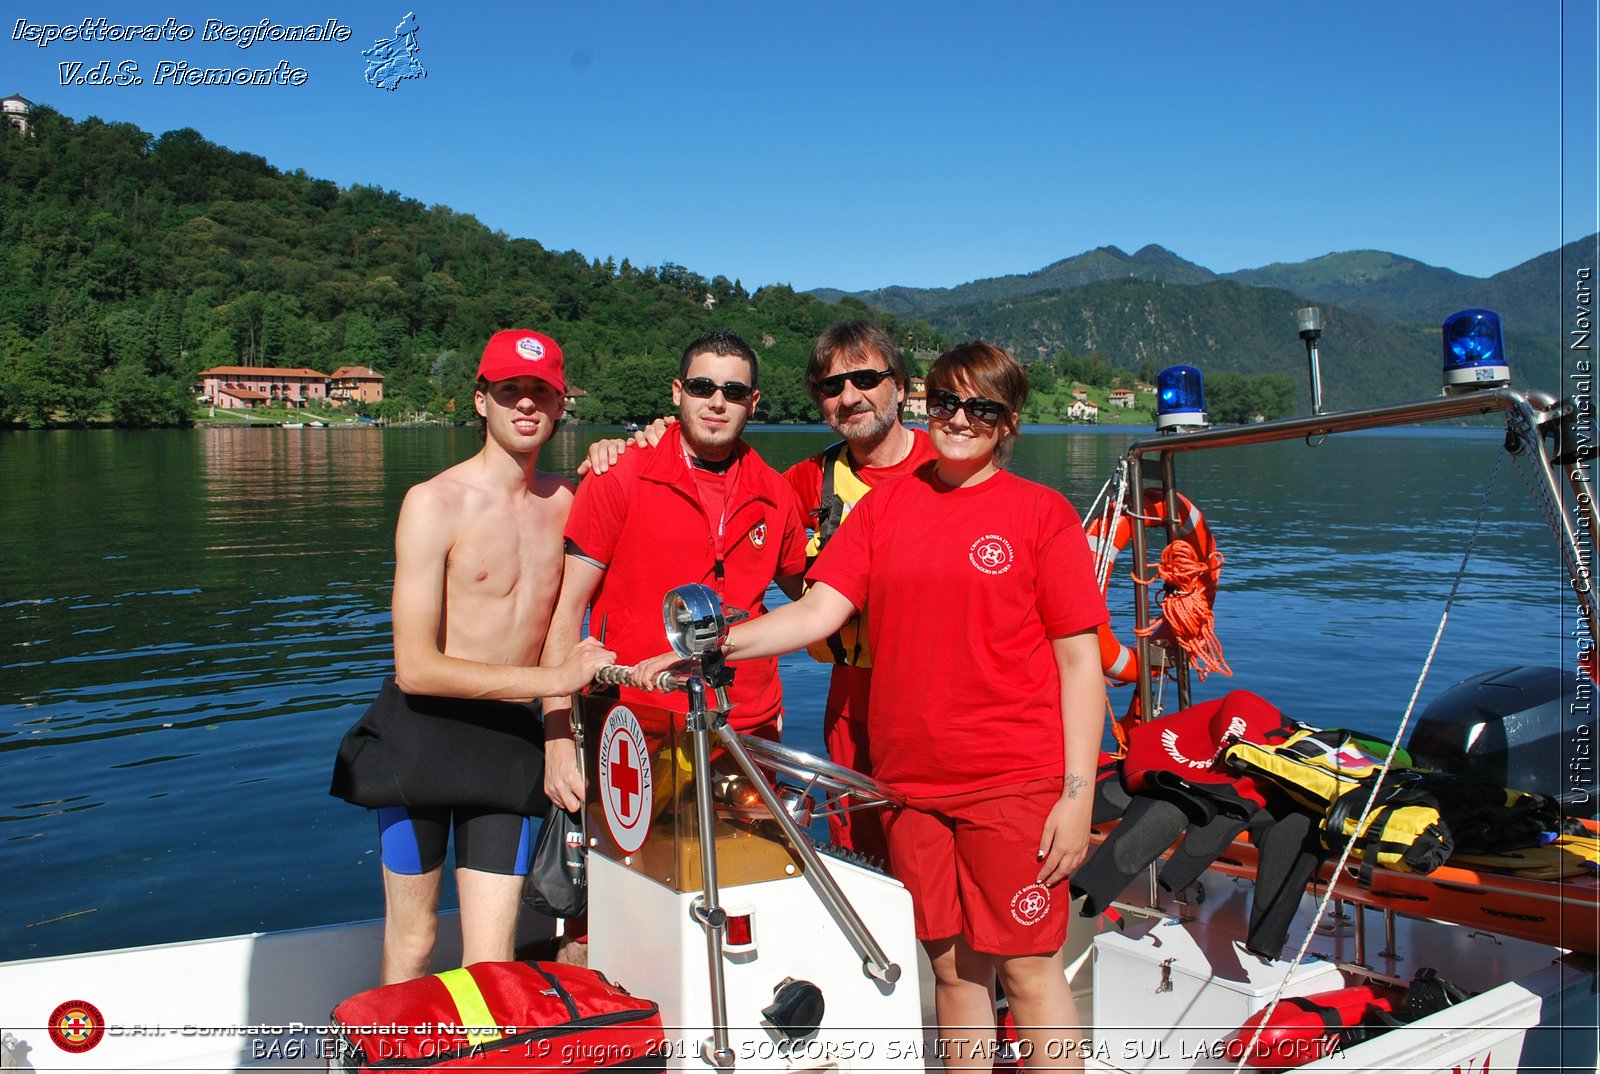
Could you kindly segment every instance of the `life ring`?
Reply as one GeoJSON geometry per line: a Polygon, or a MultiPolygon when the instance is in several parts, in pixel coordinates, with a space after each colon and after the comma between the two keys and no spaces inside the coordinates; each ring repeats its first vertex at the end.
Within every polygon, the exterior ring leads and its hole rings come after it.
{"type": "MultiPolygon", "coordinates": [[[[1200,509],[1180,493],[1174,493],[1180,518],[1173,540],[1189,543],[1201,560],[1214,566],[1201,577],[1207,606],[1214,605],[1218,582],[1216,545],[1200,509]]],[[[1135,683],[1139,676],[1137,651],[1117,638],[1110,625],[1106,623],[1097,628],[1103,675],[1111,682],[1123,684],[1135,683]]],[[[1131,540],[1133,516],[1126,513],[1120,516],[1108,543],[1105,533],[1105,515],[1093,518],[1086,530],[1089,547],[1097,562],[1104,556],[1111,565],[1131,540]]],[[[1143,516],[1147,527],[1164,525],[1167,517],[1166,498],[1161,489],[1147,488],[1143,495],[1143,516]]]]}

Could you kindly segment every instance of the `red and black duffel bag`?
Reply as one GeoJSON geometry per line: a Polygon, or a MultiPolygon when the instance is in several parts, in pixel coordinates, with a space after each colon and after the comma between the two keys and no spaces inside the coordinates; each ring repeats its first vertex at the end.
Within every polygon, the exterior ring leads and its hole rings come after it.
{"type": "Polygon", "coordinates": [[[631,996],[591,969],[547,962],[504,962],[479,964],[364,992],[342,1002],[332,1011],[332,1070],[349,1072],[440,1068],[542,1071],[623,1068],[644,1072],[663,1071],[668,1054],[658,1004],[631,996]]]}

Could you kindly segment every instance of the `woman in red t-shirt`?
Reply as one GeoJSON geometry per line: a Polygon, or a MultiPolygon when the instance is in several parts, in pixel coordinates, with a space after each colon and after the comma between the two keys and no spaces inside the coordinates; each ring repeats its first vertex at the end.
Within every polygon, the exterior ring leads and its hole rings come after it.
{"type": "MultiPolygon", "coordinates": [[[[886,820],[892,873],[912,892],[917,934],[931,958],[946,1068],[991,1066],[994,980],[998,974],[1020,1034],[1036,1054],[1071,1068],[1082,1060],[1059,1042],[1076,1039],[1078,1020],[1062,958],[1070,902],[1064,881],[1086,856],[1096,767],[1106,703],[1095,630],[1107,617],[1077,513],[1060,493],[1000,469],[1015,439],[1029,381],[1019,362],[995,345],[972,341],[942,354],[928,374],[929,432],[939,457],[905,478],[871,490],[852,511],[810,571],[811,587],[803,599],[733,628],[724,649],[732,661],[765,657],[798,649],[831,633],[860,608],[871,606],[868,644],[874,655],[874,682],[868,717],[874,775],[907,796],[907,805],[886,820]]],[[[635,670],[646,679],[672,659],[658,657],[635,670]]]]}

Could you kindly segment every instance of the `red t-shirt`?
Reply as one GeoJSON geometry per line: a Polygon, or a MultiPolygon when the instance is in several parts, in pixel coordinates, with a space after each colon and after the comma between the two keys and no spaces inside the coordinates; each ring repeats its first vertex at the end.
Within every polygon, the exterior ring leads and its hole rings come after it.
{"type": "Polygon", "coordinates": [[[1063,775],[1063,737],[1059,677],[1050,640],[1091,629],[1108,619],[1079,517],[1061,493],[1002,471],[976,486],[952,490],[938,482],[930,464],[910,478],[882,486],[863,498],[812,567],[809,579],[832,586],[858,607],[871,606],[867,635],[874,662],[868,726],[874,775],[912,797],[925,797],[977,791],[1063,775]]]}
{"type": "MultiPolygon", "coordinates": [[[[839,717],[865,721],[870,695],[871,669],[835,664],[832,673],[824,720],[825,733],[839,717]]],[[[825,451],[796,463],[782,474],[798,498],[800,512],[808,528],[814,530],[818,521],[815,513],[821,506],[825,451]]],[[[912,429],[912,446],[905,459],[888,466],[854,468],[853,473],[866,486],[875,487],[881,483],[910,474],[923,464],[937,457],[926,429],[912,429]]],[[[847,517],[857,501],[846,499],[842,517],[847,517]]],[[[846,490],[836,488],[834,492],[844,498],[846,490]]]]}
{"type": "MultiPolygon", "coordinates": [[[[676,586],[699,581],[717,591],[726,605],[762,615],[766,590],[774,578],[800,574],[805,569],[804,532],[793,497],[778,474],[743,442],[736,447],[733,464],[721,475],[691,470],[674,423],[655,448],[630,448],[606,473],[589,475],[578,487],[565,533],[574,550],[607,568],[590,607],[591,632],[606,624],[605,645],[617,653],[619,663],[630,664],[669,651],[660,612],[664,594],[676,586]]],[[[730,724],[742,732],[771,725],[780,717],[782,700],[776,660],[740,662],[730,694],[730,724]]],[[[683,711],[688,701],[682,692],[648,694],[623,687],[622,698],[631,703],[683,711]]]]}

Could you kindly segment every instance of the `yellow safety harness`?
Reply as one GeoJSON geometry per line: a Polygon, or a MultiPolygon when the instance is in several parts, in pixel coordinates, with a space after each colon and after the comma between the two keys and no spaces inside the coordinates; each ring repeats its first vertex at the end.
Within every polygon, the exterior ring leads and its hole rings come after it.
{"type": "MultiPolygon", "coordinates": [[[[812,513],[815,521],[812,535],[806,547],[807,570],[853,507],[871,489],[851,467],[845,441],[839,440],[824,450],[821,462],[823,479],[819,507],[812,513]]],[[[850,619],[836,632],[808,646],[807,652],[818,662],[867,668],[872,666],[866,640],[866,611],[850,619]]]]}

